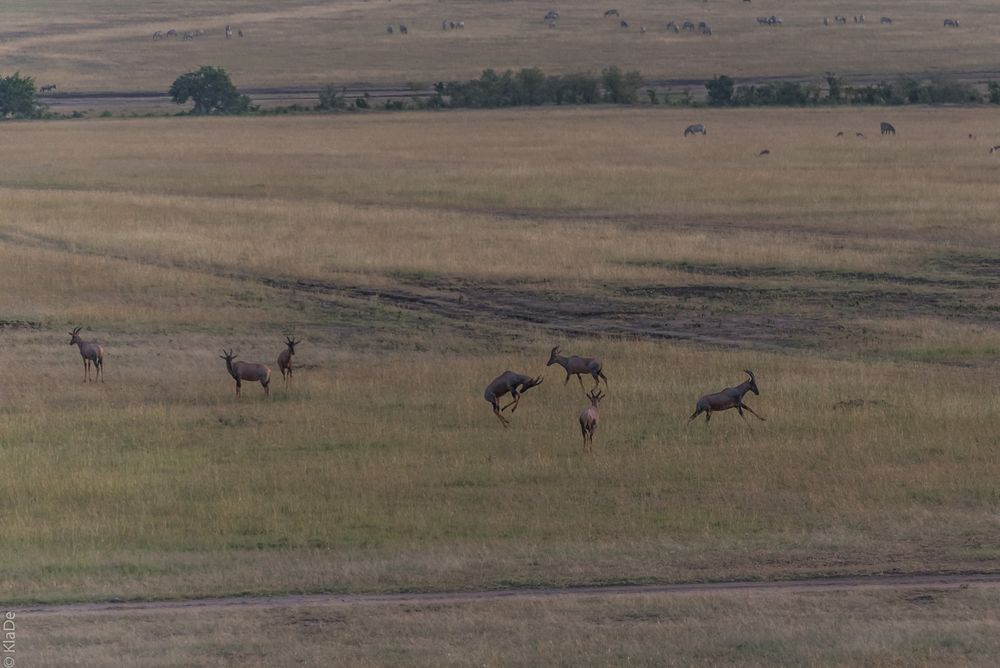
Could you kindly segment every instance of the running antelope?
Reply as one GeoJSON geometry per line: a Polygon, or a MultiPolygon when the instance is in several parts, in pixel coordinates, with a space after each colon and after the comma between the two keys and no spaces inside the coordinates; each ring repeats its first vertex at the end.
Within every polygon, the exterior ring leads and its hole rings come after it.
{"type": "Polygon", "coordinates": [[[599,359],[574,356],[566,357],[558,355],[560,348],[557,346],[552,349],[547,366],[558,364],[564,368],[567,374],[564,386],[568,383],[572,375],[576,375],[581,385],[581,389],[585,389],[583,385],[581,375],[586,374],[591,375],[595,381],[594,390],[598,387],[602,378],[607,386],[607,380],[602,371],[602,364],[599,359]]]}
{"type": "Polygon", "coordinates": [[[103,363],[103,347],[95,343],[84,341],[79,337],[79,333],[82,327],[76,327],[70,334],[71,338],[69,345],[77,345],[79,349],[83,362],[85,370],[85,382],[90,381],[90,374],[91,362],[94,366],[94,381],[95,383],[99,374],[102,384],[104,382],[103,363]]]}
{"type": "Polygon", "coordinates": [[[234,379],[236,383],[236,393],[237,397],[241,397],[241,387],[244,380],[252,382],[259,381],[264,389],[265,396],[269,396],[269,387],[271,372],[270,368],[263,364],[243,362],[233,362],[236,356],[232,352],[232,348],[228,353],[223,349],[223,356],[219,356],[226,361],[227,370],[234,379]]]}
{"type": "Polygon", "coordinates": [[[598,391],[597,393],[592,391],[586,395],[592,404],[582,412],[579,417],[579,421],[584,441],[584,448],[590,450],[593,446],[593,437],[598,427],[599,421],[599,415],[598,404],[606,395],[598,391]]]}
{"type": "Polygon", "coordinates": [[[704,395],[697,400],[695,412],[689,417],[689,422],[703,412],[706,414],[706,424],[710,419],[712,412],[736,408],[745,421],[744,408],[760,420],[767,420],[755,412],[743,402],[743,397],[748,391],[760,396],[753,372],[748,369],[744,371],[749,375],[749,379],[735,387],[728,388],[716,393],[704,395]]]}
{"type": "Polygon", "coordinates": [[[502,411],[509,407],[513,406],[511,413],[515,412],[519,402],[520,395],[529,389],[542,383],[543,377],[534,378],[507,370],[488,384],[484,392],[484,398],[492,405],[494,414],[506,429],[510,421],[502,415],[502,411]],[[501,397],[509,393],[513,400],[501,409],[499,401],[501,397]]]}
{"type": "Polygon", "coordinates": [[[279,355],[277,361],[280,370],[283,376],[284,382],[286,387],[291,383],[293,367],[292,358],[295,353],[295,346],[302,342],[296,341],[286,335],[286,348],[279,355]]]}

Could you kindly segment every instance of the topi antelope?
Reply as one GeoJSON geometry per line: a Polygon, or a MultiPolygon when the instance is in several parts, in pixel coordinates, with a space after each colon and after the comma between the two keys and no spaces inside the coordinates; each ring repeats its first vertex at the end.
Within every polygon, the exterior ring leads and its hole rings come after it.
{"type": "Polygon", "coordinates": [[[295,346],[302,342],[296,341],[286,335],[286,348],[279,355],[277,359],[278,365],[283,377],[284,381],[286,387],[290,385],[292,378],[292,373],[293,369],[292,358],[295,353],[295,346]]]}
{"type": "Polygon", "coordinates": [[[264,389],[265,396],[269,396],[269,385],[271,373],[270,368],[263,364],[243,362],[232,362],[237,355],[233,354],[231,348],[228,353],[223,349],[223,356],[219,356],[226,361],[227,370],[234,379],[236,383],[236,393],[237,397],[241,397],[241,387],[244,380],[252,382],[259,381],[264,389]]]}
{"type": "Polygon", "coordinates": [[[599,421],[599,417],[598,403],[606,396],[604,393],[592,391],[586,395],[592,404],[582,412],[579,417],[579,421],[583,437],[585,449],[592,449],[593,443],[593,437],[598,427],[599,421]]]}
{"type": "Polygon", "coordinates": [[[103,363],[103,347],[95,343],[84,341],[79,337],[79,333],[82,327],[77,326],[70,334],[71,338],[69,345],[77,345],[79,349],[83,362],[85,370],[85,382],[90,381],[90,372],[91,362],[94,366],[94,382],[99,374],[102,383],[104,382],[103,363]]]}
{"type": "Polygon", "coordinates": [[[529,389],[542,383],[543,377],[532,377],[507,370],[488,384],[484,392],[484,398],[492,405],[494,414],[506,429],[509,424],[509,420],[502,416],[502,411],[509,407],[513,406],[511,413],[515,412],[519,402],[520,395],[529,389]],[[509,392],[513,400],[501,409],[499,402],[500,398],[509,392]]]}
{"type": "Polygon", "coordinates": [[[600,360],[593,358],[587,358],[575,356],[567,357],[558,355],[560,348],[557,346],[552,349],[547,366],[558,364],[564,368],[567,374],[564,386],[568,383],[572,375],[576,375],[581,385],[581,389],[585,389],[583,385],[581,375],[590,374],[595,380],[594,390],[598,387],[602,378],[608,386],[607,380],[602,371],[602,364],[600,360]]]}
{"type": "Polygon", "coordinates": [[[706,423],[710,420],[711,412],[737,408],[740,415],[745,421],[744,408],[760,420],[767,420],[755,412],[743,402],[743,397],[748,391],[760,396],[753,372],[748,369],[744,371],[749,375],[749,379],[737,386],[728,388],[716,393],[704,395],[697,400],[695,412],[689,417],[689,422],[703,412],[706,414],[706,423]]]}

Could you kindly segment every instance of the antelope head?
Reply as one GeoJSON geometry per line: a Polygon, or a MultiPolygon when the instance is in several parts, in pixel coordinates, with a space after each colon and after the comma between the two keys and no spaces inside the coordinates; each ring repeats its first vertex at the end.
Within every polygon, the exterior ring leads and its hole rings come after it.
{"type": "Polygon", "coordinates": [[[543,378],[541,376],[525,381],[522,385],[520,390],[522,393],[531,388],[535,386],[539,385],[543,382],[543,378]]]}
{"type": "Polygon", "coordinates": [[[226,360],[227,366],[231,365],[233,359],[235,359],[238,355],[233,354],[232,349],[228,352],[224,349],[222,349],[223,355],[220,356],[220,358],[226,360]]]}
{"type": "Polygon", "coordinates": [[[295,354],[295,348],[294,350],[295,345],[301,343],[301,340],[297,341],[294,340],[290,337],[286,336],[286,344],[291,354],[295,354]]]}
{"type": "Polygon", "coordinates": [[[68,345],[73,345],[79,343],[81,340],[79,336],[79,332],[81,331],[82,327],[76,327],[73,331],[69,332],[71,339],[68,345]]]}
{"type": "Polygon", "coordinates": [[[550,355],[550,358],[546,365],[547,366],[557,363],[556,357],[559,352],[560,348],[561,347],[557,346],[552,348],[550,355]]]}
{"type": "Polygon", "coordinates": [[[753,372],[749,369],[745,369],[745,371],[749,377],[749,390],[753,392],[754,394],[759,396],[759,392],[753,372]]]}
{"type": "Polygon", "coordinates": [[[586,395],[591,401],[592,405],[597,406],[600,401],[606,396],[601,390],[596,392],[592,391],[586,395]]]}

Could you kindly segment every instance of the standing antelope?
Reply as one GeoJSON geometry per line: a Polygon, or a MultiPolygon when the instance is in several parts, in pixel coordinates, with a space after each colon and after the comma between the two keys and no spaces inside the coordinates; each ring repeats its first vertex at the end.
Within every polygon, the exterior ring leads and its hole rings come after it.
{"type": "Polygon", "coordinates": [[[94,381],[95,383],[99,374],[102,384],[104,382],[103,363],[103,347],[95,343],[85,341],[80,338],[79,333],[82,327],[77,326],[70,334],[71,338],[69,345],[77,345],[79,349],[83,362],[85,370],[85,382],[90,381],[90,372],[91,362],[94,366],[94,381]]]}
{"type": "Polygon", "coordinates": [[[716,393],[704,395],[697,400],[695,412],[689,417],[689,422],[703,412],[706,414],[706,424],[710,419],[712,412],[725,410],[736,407],[740,415],[745,421],[744,408],[760,420],[767,420],[755,412],[743,402],[743,396],[750,391],[759,396],[759,392],[753,372],[748,369],[744,371],[749,375],[749,379],[737,386],[728,388],[716,393]]]}
{"type": "Polygon", "coordinates": [[[533,378],[507,370],[488,384],[484,392],[484,398],[492,405],[494,414],[506,429],[510,421],[502,415],[502,411],[509,407],[513,406],[511,413],[513,414],[519,404],[520,394],[535,386],[540,385],[543,381],[542,377],[533,378]],[[500,398],[508,393],[512,396],[512,401],[502,408],[498,405],[500,398]]]}
{"type": "Polygon", "coordinates": [[[286,349],[281,352],[277,359],[278,366],[283,376],[284,382],[286,387],[290,385],[292,378],[293,365],[292,364],[292,358],[295,353],[294,347],[299,344],[302,340],[296,341],[286,335],[286,349]]]}
{"type": "Polygon", "coordinates": [[[893,125],[888,122],[884,121],[880,123],[880,131],[882,136],[889,135],[895,135],[896,131],[893,125]]]}
{"type": "Polygon", "coordinates": [[[223,356],[219,356],[226,361],[227,370],[234,379],[236,383],[236,393],[237,397],[241,397],[241,387],[244,380],[252,382],[259,381],[264,389],[265,396],[269,396],[269,387],[271,372],[270,368],[263,364],[243,362],[243,361],[233,363],[233,359],[237,356],[232,353],[232,348],[228,353],[223,349],[223,356]]]}
{"type": "Polygon", "coordinates": [[[592,391],[586,395],[592,404],[582,412],[579,417],[579,421],[583,437],[585,449],[592,449],[593,445],[593,437],[598,427],[599,419],[599,415],[598,404],[606,395],[598,391],[597,393],[592,391]]]}
{"type": "Polygon", "coordinates": [[[607,380],[602,371],[602,364],[599,359],[574,356],[566,357],[558,355],[560,348],[557,346],[552,349],[547,366],[558,364],[564,368],[567,374],[564,386],[568,383],[571,376],[576,375],[582,387],[586,393],[581,377],[584,373],[591,375],[595,381],[594,390],[598,387],[602,378],[607,386],[607,380]]]}

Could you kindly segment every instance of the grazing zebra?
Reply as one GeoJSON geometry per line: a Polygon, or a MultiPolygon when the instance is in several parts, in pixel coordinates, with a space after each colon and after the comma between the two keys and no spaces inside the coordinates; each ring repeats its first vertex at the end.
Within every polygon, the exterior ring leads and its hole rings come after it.
{"type": "Polygon", "coordinates": [[[949,27],[956,28],[960,25],[958,19],[954,19],[948,18],[950,19],[944,19],[943,24],[944,27],[949,27]]]}
{"type": "Polygon", "coordinates": [[[399,24],[399,30],[400,34],[408,34],[408,29],[406,25],[404,24],[399,24]]]}
{"type": "Polygon", "coordinates": [[[392,26],[391,24],[387,26],[386,30],[387,34],[393,34],[394,32],[393,24],[392,26]]]}
{"type": "Polygon", "coordinates": [[[847,21],[846,17],[842,16],[835,16],[835,22],[838,24],[845,24],[848,22],[847,21]]]}
{"type": "Polygon", "coordinates": [[[896,131],[893,125],[884,121],[880,123],[880,131],[883,136],[892,134],[891,135],[895,136],[896,131]]]}
{"type": "Polygon", "coordinates": [[[701,28],[701,32],[703,35],[710,36],[712,35],[712,30],[707,24],[701,28]]]}
{"type": "Polygon", "coordinates": [[[190,31],[184,33],[183,38],[185,40],[193,40],[195,37],[195,33],[190,31]]]}
{"type": "Polygon", "coordinates": [[[176,37],[178,32],[174,29],[169,29],[165,34],[165,36],[170,37],[176,37]]]}
{"type": "Polygon", "coordinates": [[[684,21],[682,25],[682,29],[685,31],[693,32],[695,27],[695,25],[690,21],[684,21]]]}
{"type": "Polygon", "coordinates": [[[154,32],[153,37],[154,40],[158,40],[163,39],[164,35],[161,31],[158,31],[154,32]]]}
{"type": "Polygon", "coordinates": [[[892,19],[889,17],[884,16],[880,18],[880,23],[883,24],[892,24],[892,19]]]}
{"type": "Polygon", "coordinates": [[[696,134],[707,135],[707,129],[703,124],[699,123],[697,124],[689,125],[684,131],[684,136],[692,135],[696,134]]]}

